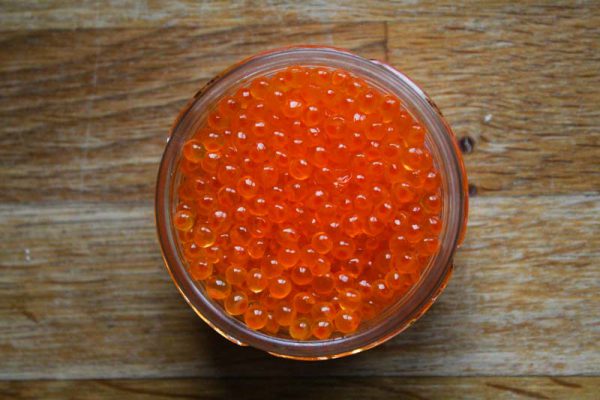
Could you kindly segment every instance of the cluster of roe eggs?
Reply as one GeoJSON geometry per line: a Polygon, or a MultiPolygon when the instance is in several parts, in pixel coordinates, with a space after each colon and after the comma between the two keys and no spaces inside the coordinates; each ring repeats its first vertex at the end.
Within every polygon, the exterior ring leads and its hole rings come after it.
{"type": "Polygon", "coordinates": [[[197,131],[183,146],[177,195],[178,201],[173,220],[191,277],[203,285],[208,296],[222,304],[227,313],[240,319],[251,329],[298,340],[325,339],[352,333],[406,293],[416,282],[439,246],[441,198],[439,173],[424,142],[425,128],[407,112],[398,98],[382,91],[347,71],[316,67],[293,66],[272,75],[257,77],[236,91],[220,99],[197,131]]]}

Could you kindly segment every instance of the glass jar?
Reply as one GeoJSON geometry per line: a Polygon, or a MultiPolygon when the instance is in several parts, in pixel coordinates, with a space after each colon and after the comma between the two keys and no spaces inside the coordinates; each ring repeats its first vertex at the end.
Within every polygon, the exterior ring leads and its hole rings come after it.
{"type": "Polygon", "coordinates": [[[327,47],[299,46],[261,53],[238,63],[214,78],[199,91],[184,108],[174,122],[160,166],[157,182],[155,208],[158,235],[166,267],[180,292],[197,314],[208,324],[226,338],[239,345],[249,345],[281,357],[309,360],[330,359],[360,352],[373,347],[399,334],[425,313],[446,286],[453,268],[453,257],[465,234],[468,205],[466,173],[455,137],[438,108],[418,86],[403,74],[385,63],[366,59],[346,51],[327,47]],[[201,126],[212,107],[222,96],[236,89],[254,77],[271,74],[292,65],[317,66],[346,69],[382,90],[393,94],[402,100],[406,108],[427,130],[426,143],[440,172],[442,183],[443,208],[442,213],[443,229],[440,235],[440,249],[432,258],[421,278],[406,295],[374,319],[363,325],[353,334],[336,339],[304,341],[272,336],[248,328],[242,321],[230,316],[216,303],[206,295],[202,286],[195,283],[188,274],[171,217],[177,204],[176,189],[179,178],[178,168],[183,144],[201,126]]]}

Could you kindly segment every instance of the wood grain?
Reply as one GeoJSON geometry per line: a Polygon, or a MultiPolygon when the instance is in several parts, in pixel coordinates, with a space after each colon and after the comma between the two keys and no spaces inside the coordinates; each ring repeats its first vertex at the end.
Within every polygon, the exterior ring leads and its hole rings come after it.
{"type": "Polygon", "coordinates": [[[560,2],[452,1],[271,1],[262,3],[188,0],[99,2],[64,0],[0,1],[0,327],[0,398],[298,398],[405,398],[428,399],[483,398],[597,398],[600,369],[600,163],[600,8],[597,1],[560,2]],[[457,255],[454,277],[432,309],[408,331],[376,349],[345,359],[310,364],[278,359],[253,349],[234,346],[208,328],[183,301],[163,267],[155,235],[152,206],[155,176],[169,128],[176,114],[197,89],[225,67],[259,51],[303,42],[347,48],[363,56],[387,61],[415,79],[440,106],[459,138],[469,138],[465,158],[473,194],[467,239],[457,255]]]}
{"type": "Polygon", "coordinates": [[[186,305],[165,272],[156,245],[151,206],[133,203],[0,206],[0,227],[3,239],[0,243],[0,354],[0,379],[20,379],[182,377],[267,376],[295,374],[315,376],[361,376],[366,375],[423,376],[508,375],[549,374],[558,375],[595,374],[599,358],[600,317],[594,311],[600,308],[598,272],[600,241],[599,227],[600,197],[572,196],[525,198],[475,198],[467,240],[457,257],[455,273],[445,293],[422,320],[392,341],[358,356],[313,365],[276,359],[257,350],[236,348],[207,327],[186,305]]]}
{"type": "Polygon", "coordinates": [[[191,0],[161,1],[148,1],[124,0],[107,7],[100,3],[87,2],[83,3],[76,0],[52,0],[42,2],[38,0],[25,0],[17,2],[1,0],[0,26],[7,30],[149,27],[164,26],[196,26],[222,27],[249,23],[272,24],[382,21],[399,20],[406,18],[426,18],[433,25],[438,17],[459,16],[466,18],[493,17],[500,21],[507,17],[520,16],[574,15],[580,18],[586,18],[597,3],[593,0],[586,0],[571,4],[566,2],[539,2],[542,4],[520,3],[493,0],[475,1],[426,0],[417,2],[409,0],[333,1],[324,2],[317,0],[304,1],[278,0],[258,4],[251,2],[232,2],[221,0],[208,0],[201,3],[191,0]]]}
{"type": "Polygon", "coordinates": [[[498,23],[498,14],[481,12],[465,20],[460,13],[442,12],[435,16],[437,24],[431,24],[431,14],[409,15],[396,21],[368,23],[257,25],[243,24],[232,28],[204,26],[185,28],[90,29],[81,31],[47,30],[24,32],[4,32],[0,49],[0,115],[5,123],[0,128],[0,198],[3,202],[71,200],[139,200],[152,198],[154,178],[166,135],[175,115],[195,90],[224,67],[260,50],[295,43],[317,43],[346,47],[366,57],[386,59],[421,82],[445,112],[459,137],[471,136],[476,148],[466,158],[470,178],[480,194],[523,195],[581,193],[599,193],[600,171],[596,168],[600,143],[598,102],[600,78],[599,13],[593,10],[583,19],[580,10],[566,7],[546,17],[528,9],[522,14],[511,8],[503,9],[502,25],[498,23]]]}
{"type": "Polygon", "coordinates": [[[599,7],[595,7],[586,18],[580,18],[578,13],[563,14],[507,15],[501,20],[492,15],[458,18],[454,15],[438,17],[434,26],[425,26],[418,19],[389,24],[390,62],[422,84],[443,111],[457,135],[471,137],[475,143],[473,154],[466,155],[466,163],[471,183],[477,186],[479,195],[488,192],[503,194],[508,193],[522,195],[583,192],[597,193],[600,188],[600,110],[597,106],[600,101],[600,18],[599,7]]]}
{"type": "Polygon", "coordinates": [[[176,115],[197,89],[225,67],[270,46],[297,43],[321,43],[349,48],[368,57],[382,58],[384,54],[384,24],[357,24],[284,26],[247,26],[209,30],[202,28],[180,28],[27,32],[1,35],[0,58],[0,117],[4,122],[0,127],[0,202],[64,200],[147,200],[153,197],[156,173],[170,127],[176,115]]]}
{"type": "Polygon", "coordinates": [[[419,399],[537,399],[596,399],[600,377],[571,377],[565,378],[543,377],[523,377],[439,378],[435,377],[417,378],[378,377],[345,379],[341,378],[311,378],[246,379],[242,378],[224,379],[121,380],[45,381],[26,381],[0,382],[0,395],[16,400],[42,399],[113,399],[117,398],[158,400],[162,399],[241,398],[250,400],[270,398],[285,399],[336,399],[361,400],[367,398],[419,399]]]}

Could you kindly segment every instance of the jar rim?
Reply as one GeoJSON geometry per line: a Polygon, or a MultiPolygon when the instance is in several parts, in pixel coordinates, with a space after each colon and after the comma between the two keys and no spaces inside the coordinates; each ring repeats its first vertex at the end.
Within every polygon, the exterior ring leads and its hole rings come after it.
{"type": "Polygon", "coordinates": [[[438,108],[418,85],[404,74],[384,62],[364,58],[345,50],[331,47],[304,45],[283,48],[260,53],[245,59],[222,72],[206,84],[184,107],[174,121],[159,167],[155,197],[155,217],[158,237],[165,265],[178,290],[195,312],[210,326],[226,338],[239,345],[249,345],[281,357],[309,360],[337,358],[366,350],[384,342],[400,333],[425,313],[446,286],[453,268],[452,261],[455,249],[460,245],[465,233],[468,205],[466,172],[454,134],[438,108]],[[298,341],[268,335],[251,329],[238,320],[227,315],[224,310],[207,297],[191,279],[179,254],[176,239],[171,221],[172,201],[171,187],[176,177],[177,157],[183,143],[187,120],[193,112],[212,104],[205,103],[222,88],[229,89],[232,83],[239,83],[240,75],[246,80],[251,76],[248,72],[263,74],[265,66],[282,65],[313,65],[306,62],[289,62],[293,60],[312,60],[315,65],[331,66],[334,59],[338,66],[347,65],[361,68],[373,77],[377,77],[395,85],[395,89],[403,91],[404,96],[399,96],[403,102],[407,102],[420,113],[429,135],[434,135],[444,154],[443,166],[450,179],[453,205],[448,211],[445,235],[440,241],[444,246],[428,269],[426,274],[410,292],[411,309],[402,306],[378,324],[341,338],[324,340],[298,341]]]}

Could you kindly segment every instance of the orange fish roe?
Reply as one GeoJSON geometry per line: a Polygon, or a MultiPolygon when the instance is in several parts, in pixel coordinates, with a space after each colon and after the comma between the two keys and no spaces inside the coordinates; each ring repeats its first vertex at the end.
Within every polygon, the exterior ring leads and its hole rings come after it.
{"type": "Polygon", "coordinates": [[[293,66],[272,75],[257,77],[235,92],[221,99],[192,138],[183,146],[178,191],[178,205],[173,215],[173,221],[191,277],[203,285],[208,296],[221,304],[226,312],[244,322],[249,328],[297,340],[322,340],[352,333],[399,299],[415,284],[432,257],[438,250],[443,202],[439,172],[425,143],[425,128],[407,112],[398,98],[370,85],[346,70],[293,66]]]}

